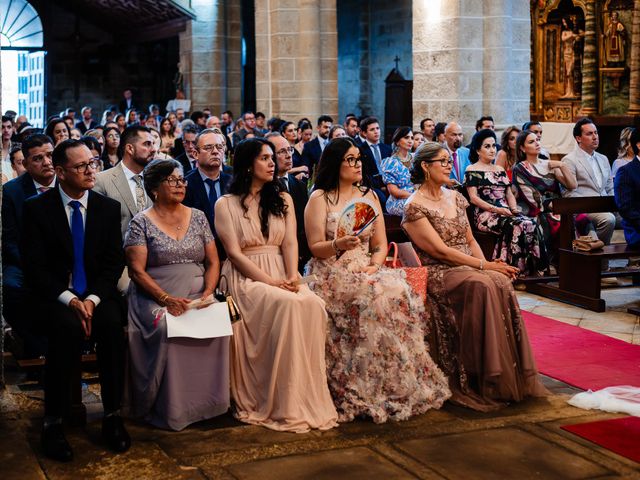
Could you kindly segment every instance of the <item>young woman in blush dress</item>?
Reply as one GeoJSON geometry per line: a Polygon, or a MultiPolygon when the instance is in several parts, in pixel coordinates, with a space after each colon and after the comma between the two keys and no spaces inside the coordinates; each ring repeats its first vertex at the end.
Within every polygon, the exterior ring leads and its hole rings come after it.
{"type": "Polygon", "coordinates": [[[281,431],[306,432],[312,429],[326,430],[336,426],[337,414],[327,387],[324,346],[327,324],[327,314],[322,300],[311,292],[306,285],[298,285],[298,253],[295,212],[291,197],[278,180],[274,145],[260,137],[239,142],[235,149],[234,172],[228,194],[220,198],[215,204],[215,226],[228,257],[221,270],[228,281],[229,289],[242,314],[242,320],[233,325],[231,364],[231,392],[236,408],[235,416],[241,421],[281,431]]]}

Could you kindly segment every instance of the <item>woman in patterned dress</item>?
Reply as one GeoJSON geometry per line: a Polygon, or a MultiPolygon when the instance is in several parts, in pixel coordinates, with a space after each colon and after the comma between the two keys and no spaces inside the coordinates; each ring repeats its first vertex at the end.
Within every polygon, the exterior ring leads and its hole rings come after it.
{"type": "Polygon", "coordinates": [[[472,163],[465,172],[465,182],[471,203],[474,205],[474,227],[479,231],[495,233],[500,236],[494,251],[493,258],[498,258],[519,269],[522,275],[537,275],[548,267],[547,255],[541,231],[535,219],[522,215],[519,211],[514,194],[510,188],[511,184],[504,169],[492,163],[496,156],[496,135],[491,129],[483,129],[474,135],[471,142],[470,157],[472,163]]]}
{"type": "Polygon", "coordinates": [[[487,261],[473,235],[467,219],[466,210],[468,203],[461,194],[444,187],[449,181],[452,165],[449,153],[439,144],[429,141],[416,153],[411,176],[418,188],[406,202],[403,226],[415,247],[422,264],[428,267],[429,275],[426,306],[429,319],[428,338],[433,358],[449,378],[453,402],[480,411],[494,410],[514,401],[519,401],[528,396],[544,396],[547,392],[538,379],[534,358],[511,281],[518,273],[517,268],[508,265],[501,260],[487,261]]]}
{"type": "Polygon", "coordinates": [[[390,420],[399,421],[441,406],[450,395],[446,378],[432,360],[424,342],[424,306],[422,300],[411,289],[402,270],[382,267],[388,249],[383,217],[379,215],[372,225],[359,235],[335,237],[338,220],[345,205],[351,201],[359,199],[374,205],[377,212],[381,211],[380,203],[371,189],[362,185],[362,166],[359,150],[351,138],[339,138],[331,141],[322,154],[314,191],[305,210],[305,225],[308,242],[314,256],[306,270],[319,278],[311,287],[325,302],[329,318],[329,331],[326,340],[327,372],[330,390],[341,422],[352,421],[356,416],[367,415],[379,424],[390,420]]]}
{"type": "MultiPolygon", "coordinates": [[[[516,150],[518,157],[518,162],[513,169],[513,182],[517,190],[518,205],[524,215],[536,219],[542,230],[546,249],[554,257],[557,250],[557,243],[559,239],[560,216],[552,214],[551,207],[552,200],[561,196],[561,185],[571,190],[575,189],[577,185],[576,179],[565,163],[560,161],[546,160],[539,158],[541,147],[537,135],[528,129],[519,134],[516,143],[516,150]]],[[[578,216],[578,225],[588,222],[588,218],[583,214],[578,216]]]]}
{"type": "Polygon", "coordinates": [[[404,203],[409,196],[414,192],[414,187],[410,180],[410,176],[409,169],[412,161],[413,133],[410,127],[399,127],[395,132],[392,138],[394,149],[392,156],[382,160],[381,165],[382,178],[387,187],[389,194],[386,203],[386,212],[391,215],[402,216],[403,212],[404,203]]]}

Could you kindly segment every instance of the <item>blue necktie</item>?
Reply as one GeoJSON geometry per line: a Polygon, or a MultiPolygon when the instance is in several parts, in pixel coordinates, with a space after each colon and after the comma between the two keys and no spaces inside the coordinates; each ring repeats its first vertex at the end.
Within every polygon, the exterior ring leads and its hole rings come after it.
{"type": "Polygon", "coordinates": [[[72,275],[72,287],[76,294],[81,296],[86,292],[87,286],[86,276],[83,257],[84,253],[84,228],[82,214],[80,209],[81,203],[75,200],[68,203],[73,209],[71,220],[71,229],[73,244],[73,251],[74,259],[72,275]]]}
{"type": "Polygon", "coordinates": [[[209,191],[208,198],[212,209],[213,211],[215,203],[217,200],[217,193],[215,187],[216,183],[219,183],[220,179],[214,180],[208,178],[204,180],[206,181],[205,182],[209,187],[209,191]]]}

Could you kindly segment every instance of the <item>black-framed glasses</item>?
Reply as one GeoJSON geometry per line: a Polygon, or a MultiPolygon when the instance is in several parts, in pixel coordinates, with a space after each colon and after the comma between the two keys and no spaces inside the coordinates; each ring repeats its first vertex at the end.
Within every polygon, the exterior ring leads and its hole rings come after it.
{"type": "Polygon", "coordinates": [[[356,167],[359,163],[361,166],[362,162],[362,159],[359,155],[358,157],[348,157],[343,160],[351,167],[356,167]]]}
{"type": "Polygon", "coordinates": [[[292,155],[294,151],[294,147],[290,147],[286,148],[283,148],[277,151],[276,150],[276,155],[280,155],[283,156],[288,155],[286,154],[292,155]]]}
{"type": "Polygon", "coordinates": [[[188,180],[182,177],[168,177],[164,180],[170,187],[187,186],[188,184],[188,180]]]}
{"type": "Polygon", "coordinates": [[[424,160],[425,163],[434,163],[439,162],[442,167],[445,167],[453,165],[453,161],[450,156],[445,158],[436,159],[430,160],[424,160]]]}
{"type": "Polygon", "coordinates": [[[213,153],[214,149],[216,149],[219,151],[223,152],[227,149],[225,144],[211,144],[209,145],[205,145],[199,148],[200,151],[206,151],[209,153],[213,153]]]}
{"type": "Polygon", "coordinates": [[[97,170],[100,166],[100,161],[99,157],[94,157],[92,161],[82,163],[68,167],[64,167],[67,169],[72,169],[76,171],[76,173],[81,174],[89,172],[91,170],[97,170]]]}

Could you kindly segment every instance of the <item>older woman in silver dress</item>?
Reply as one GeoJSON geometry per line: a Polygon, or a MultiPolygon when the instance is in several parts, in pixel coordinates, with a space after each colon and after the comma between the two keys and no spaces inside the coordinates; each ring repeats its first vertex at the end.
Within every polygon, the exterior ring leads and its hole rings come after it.
{"type": "Polygon", "coordinates": [[[191,300],[206,297],[212,294],[219,278],[220,265],[214,239],[204,212],[182,205],[187,181],[183,178],[181,165],[177,161],[158,159],[148,164],[144,170],[144,188],[155,204],[150,208],[137,214],[131,221],[125,240],[125,249],[131,282],[129,292],[129,334],[130,373],[129,402],[133,415],[141,417],[159,427],[179,430],[196,421],[207,419],[226,412],[229,406],[229,337],[209,339],[168,338],[163,308],[176,317],[183,314],[191,300]]]}

